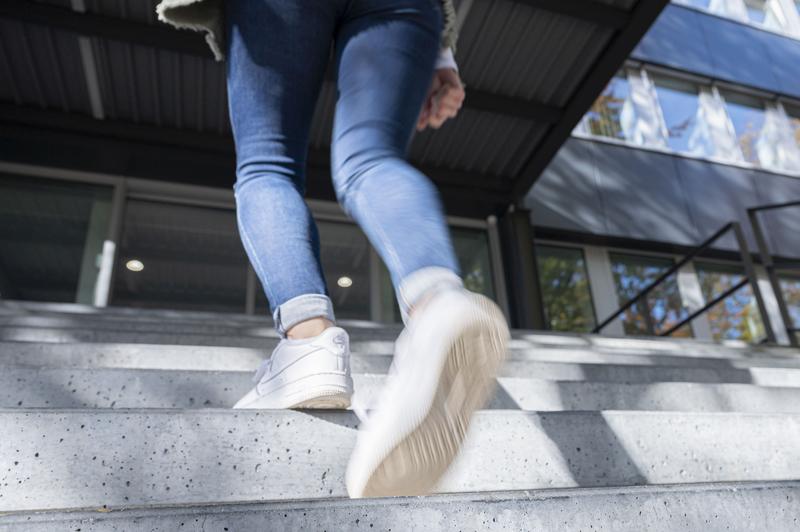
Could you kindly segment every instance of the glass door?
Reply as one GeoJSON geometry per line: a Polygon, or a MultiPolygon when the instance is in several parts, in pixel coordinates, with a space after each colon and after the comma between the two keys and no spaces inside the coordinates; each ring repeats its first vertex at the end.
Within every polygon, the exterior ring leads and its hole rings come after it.
{"type": "Polygon", "coordinates": [[[104,241],[107,237],[111,210],[112,187],[25,176],[0,175],[0,298],[7,299],[93,304],[104,241]]]}

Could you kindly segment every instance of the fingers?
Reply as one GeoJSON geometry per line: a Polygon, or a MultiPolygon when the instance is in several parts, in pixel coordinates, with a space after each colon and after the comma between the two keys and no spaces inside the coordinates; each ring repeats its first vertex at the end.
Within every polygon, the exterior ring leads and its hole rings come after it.
{"type": "Polygon", "coordinates": [[[450,118],[456,118],[465,98],[465,92],[458,73],[452,69],[441,69],[436,71],[430,88],[416,125],[417,131],[422,131],[428,126],[438,129],[450,118]]]}
{"type": "Polygon", "coordinates": [[[433,104],[427,124],[436,129],[440,128],[446,120],[456,117],[463,104],[464,98],[464,91],[460,87],[449,85],[445,85],[433,98],[433,104]]]}

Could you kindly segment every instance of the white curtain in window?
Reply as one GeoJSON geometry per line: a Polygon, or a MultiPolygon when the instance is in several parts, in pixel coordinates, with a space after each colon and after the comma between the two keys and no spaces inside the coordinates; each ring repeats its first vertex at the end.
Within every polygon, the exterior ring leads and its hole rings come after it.
{"type": "Polygon", "coordinates": [[[654,147],[666,147],[667,143],[664,134],[658,108],[658,102],[652,82],[638,71],[628,74],[630,97],[625,103],[626,109],[623,109],[622,126],[627,139],[639,145],[654,147]]]}
{"type": "Polygon", "coordinates": [[[756,148],[760,163],[763,167],[776,170],[800,171],[800,150],[794,140],[790,122],[787,115],[780,108],[771,106],[766,109],[765,116],[765,122],[760,135],[756,143],[756,148]]]}
{"type": "Polygon", "coordinates": [[[775,30],[782,30],[787,28],[787,20],[782,7],[780,0],[768,0],[766,4],[766,13],[764,23],[765,27],[775,30]]]}
{"type": "Polygon", "coordinates": [[[699,102],[697,126],[693,131],[689,139],[690,154],[701,156],[711,156],[723,159],[739,161],[743,159],[733,128],[726,111],[723,102],[707,89],[701,89],[699,96],[699,102]]]}

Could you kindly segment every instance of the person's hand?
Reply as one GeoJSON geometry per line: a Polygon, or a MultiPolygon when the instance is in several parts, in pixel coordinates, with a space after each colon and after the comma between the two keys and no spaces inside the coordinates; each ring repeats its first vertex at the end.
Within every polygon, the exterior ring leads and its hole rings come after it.
{"type": "Polygon", "coordinates": [[[421,131],[429,126],[437,130],[449,118],[454,118],[461,107],[465,97],[465,91],[457,71],[451,68],[443,68],[435,71],[432,83],[418,119],[416,130],[421,131]]]}

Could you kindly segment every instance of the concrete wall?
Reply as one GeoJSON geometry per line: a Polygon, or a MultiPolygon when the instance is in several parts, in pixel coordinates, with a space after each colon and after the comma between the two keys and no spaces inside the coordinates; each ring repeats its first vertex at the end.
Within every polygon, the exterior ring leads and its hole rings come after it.
{"type": "Polygon", "coordinates": [[[630,56],[637,59],[761,89],[800,98],[800,41],[756,28],[734,21],[674,4],[669,4],[630,56]]]}
{"type": "MultiPolygon", "coordinates": [[[[800,199],[800,179],[749,169],[707,162],[684,157],[571,137],[565,144],[526,198],[526,206],[532,210],[532,223],[537,226],[611,236],[695,246],[729,221],[739,220],[747,233],[750,245],[755,249],[745,208],[766,204],[800,199]]],[[[800,256],[800,207],[762,215],[773,253],[789,256],[800,256]]],[[[736,249],[733,238],[728,236],[718,247],[732,250],[736,249]]]]}

